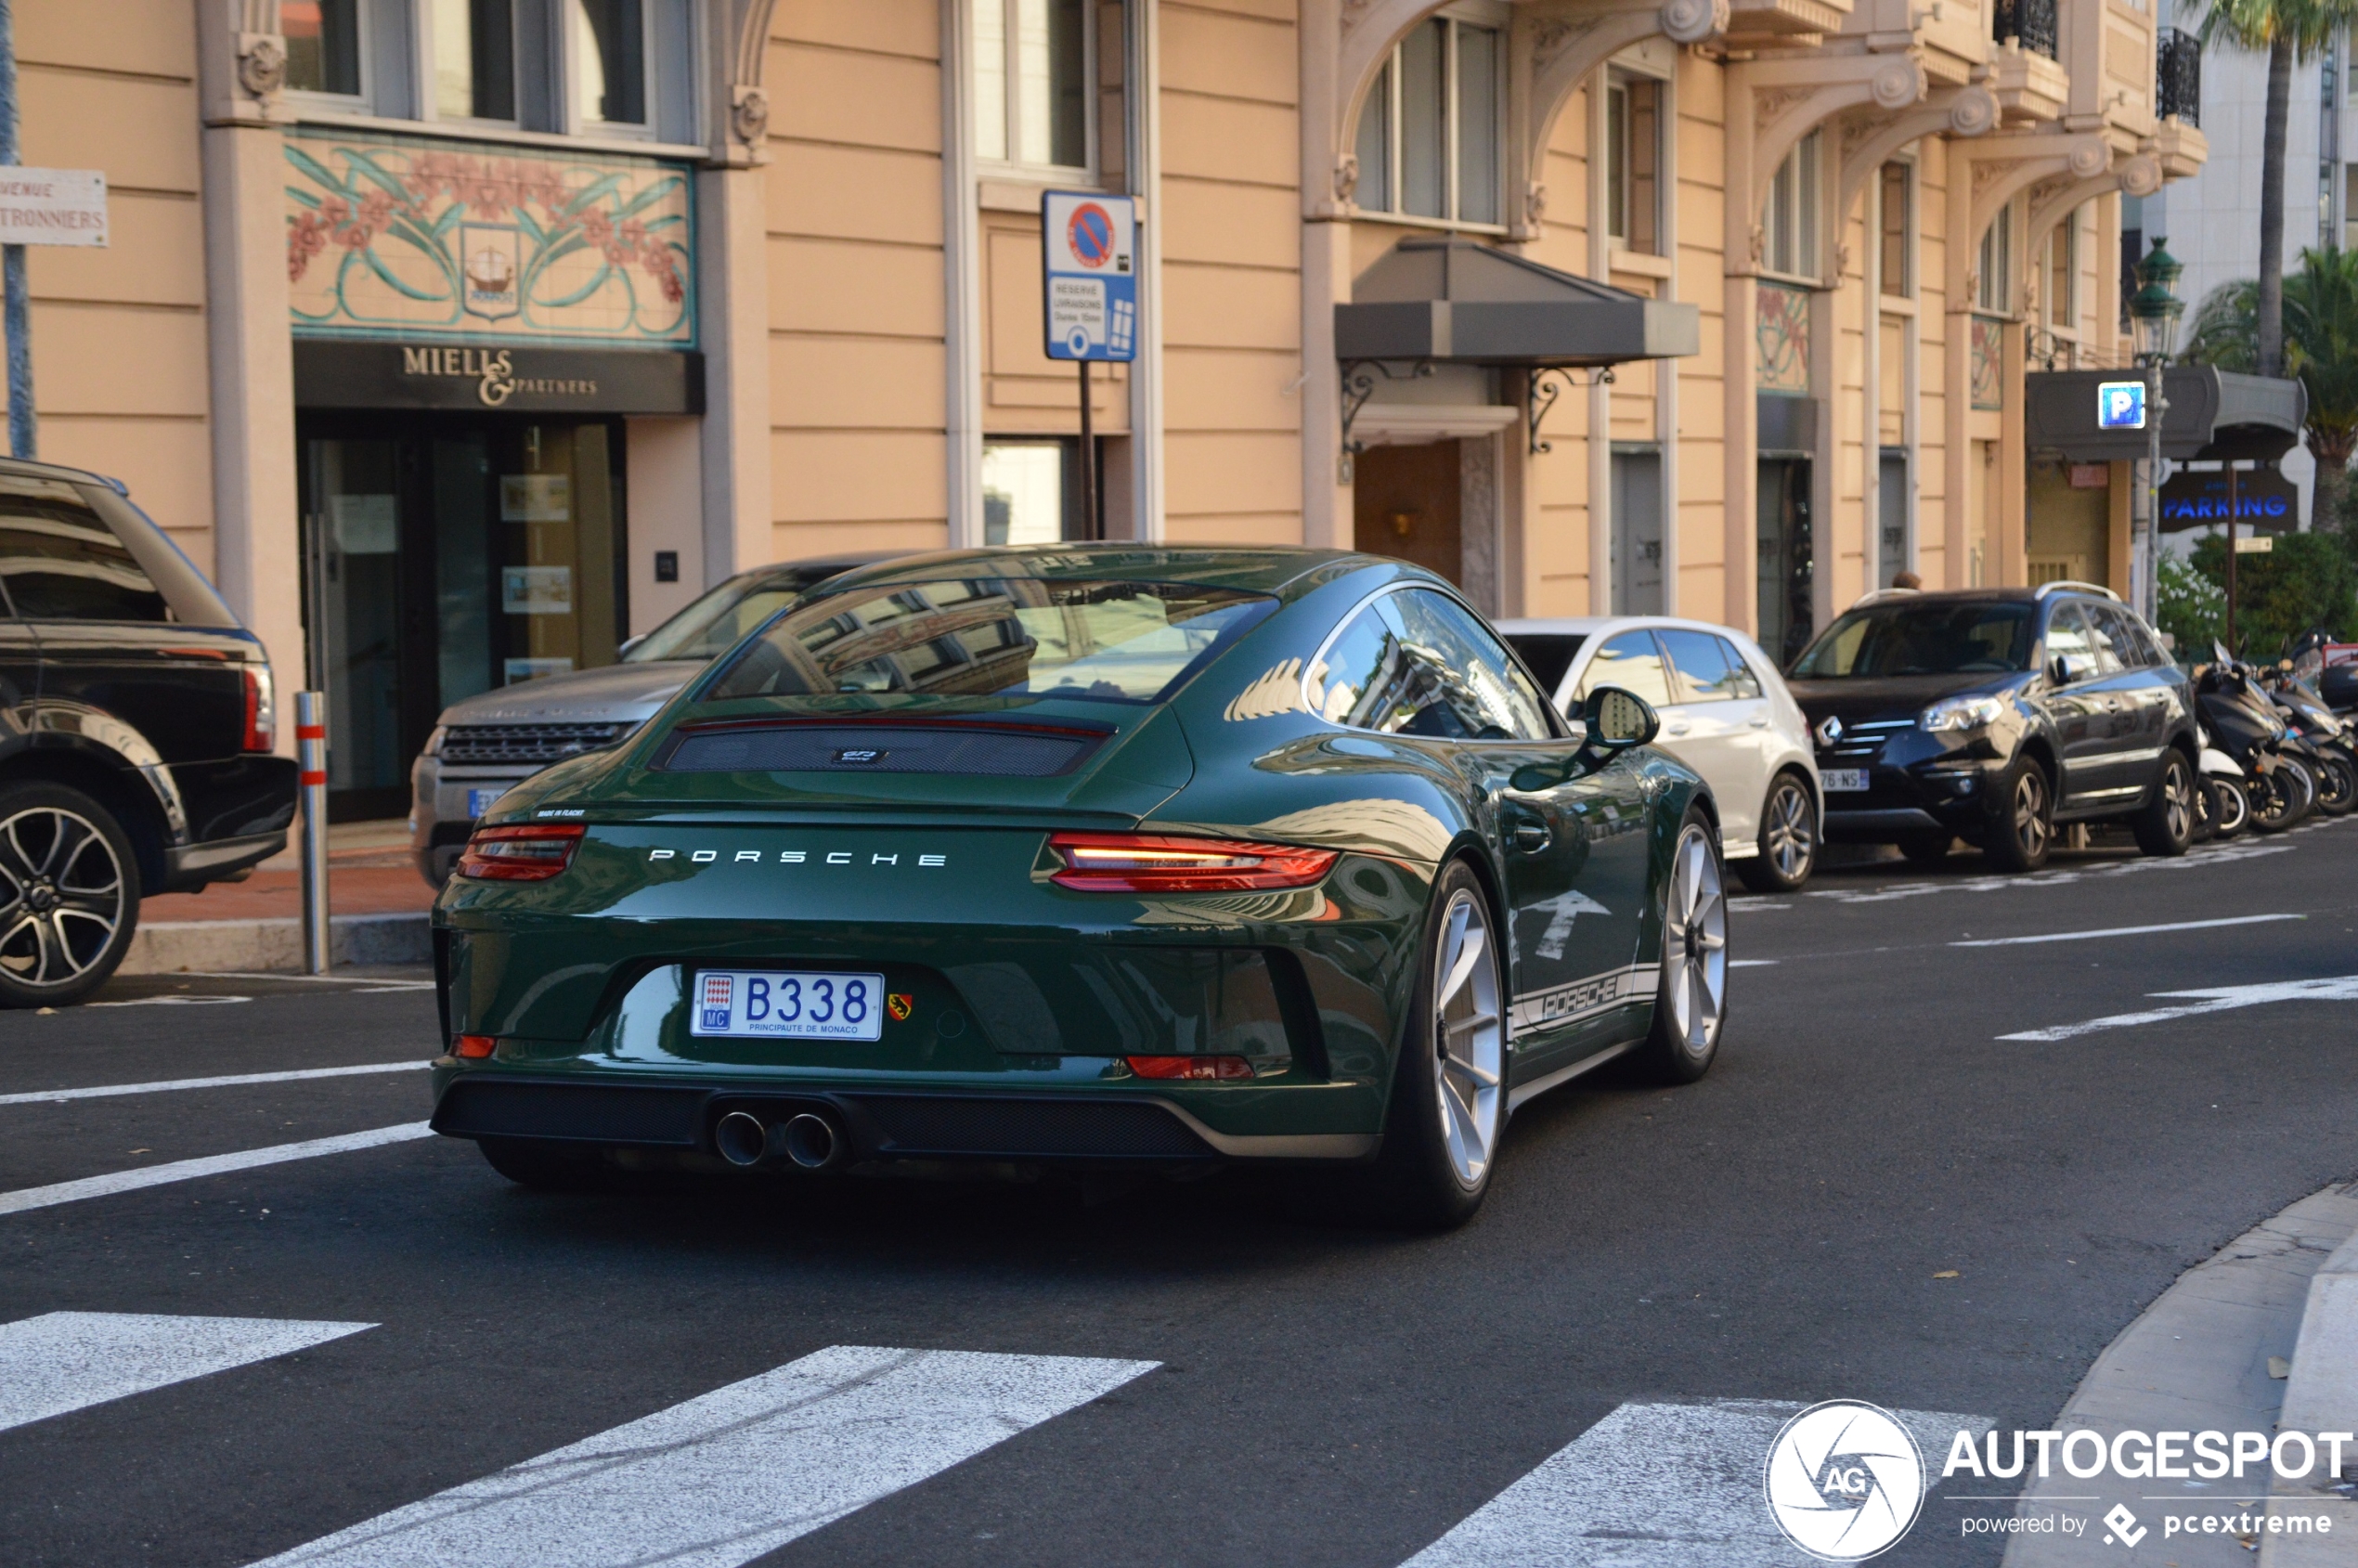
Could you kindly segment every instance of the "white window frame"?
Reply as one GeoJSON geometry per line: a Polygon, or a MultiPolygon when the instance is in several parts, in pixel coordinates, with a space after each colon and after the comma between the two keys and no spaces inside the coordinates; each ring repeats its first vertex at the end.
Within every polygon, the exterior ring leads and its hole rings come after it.
{"type": "Polygon", "coordinates": [[[288,87],[285,94],[295,106],[314,108],[340,114],[375,115],[375,82],[372,38],[375,22],[372,0],[355,0],[354,8],[358,84],[358,93],[348,95],[288,87]]]}
{"type": "Polygon", "coordinates": [[[1369,204],[1364,177],[1354,197],[1362,213],[1387,221],[1415,226],[1502,235],[1509,231],[1505,221],[1467,220],[1455,215],[1463,208],[1460,184],[1462,120],[1458,94],[1458,31],[1469,26],[1496,34],[1499,72],[1495,90],[1498,173],[1497,209],[1503,217],[1508,209],[1507,115],[1511,58],[1511,13],[1506,6],[1462,0],[1418,21],[1419,26],[1434,19],[1447,23],[1443,66],[1446,129],[1444,175],[1446,215],[1438,217],[1406,213],[1400,208],[1402,132],[1400,42],[1388,54],[1361,114],[1383,93],[1388,141],[1382,205],[1369,204]]]}
{"type": "Polygon", "coordinates": [[[525,95],[523,72],[522,24],[514,0],[511,0],[511,100],[517,112],[505,119],[444,113],[440,107],[437,0],[412,0],[419,76],[423,87],[418,95],[421,120],[460,126],[513,130],[521,127],[525,95]]]}
{"type": "MultiPolygon", "coordinates": [[[[1095,186],[1101,167],[1100,125],[1102,100],[1098,54],[1100,44],[1100,6],[1097,0],[1083,0],[1082,41],[1084,162],[1075,165],[978,157],[978,169],[991,176],[1051,184],[1063,183],[1095,186]]],[[[1002,14],[1004,105],[1006,122],[1002,134],[1011,153],[1021,144],[1018,49],[1021,45],[1016,20],[1017,0],[971,0],[977,20],[986,6],[995,6],[1002,14]]],[[[972,90],[969,95],[979,113],[981,94],[972,90]]],[[[978,38],[971,45],[979,50],[978,38]]]]}
{"type": "Polygon", "coordinates": [[[1670,76],[1616,61],[1608,71],[1606,116],[1608,157],[1601,161],[1606,183],[1607,232],[1610,249],[1630,253],[1661,256],[1667,254],[1663,239],[1666,231],[1669,191],[1675,178],[1668,155],[1672,115],[1672,82],[1670,76]],[[1612,194],[1613,178],[1620,178],[1626,207],[1635,176],[1627,168],[1615,168],[1610,152],[1617,130],[1623,162],[1627,163],[1634,143],[1629,130],[1628,83],[1640,80],[1653,84],[1656,91],[1653,217],[1654,246],[1641,252],[1629,242],[1629,214],[1614,211],[1612,194]]]}
{"type": "Polygon", "coordinates": [[[2042,326],[2051,336],[2076,342],[2079,339],[2081,269],[2079,240],[2080,210],[2075,210],[2051,227],[2042,249],[2042,296],[2041,304],[2044,318],[2042,326]],[[2054,298],[2055,249],[2060,245],[2066,251],[2062,297],[2054,298]]]}
{"type": "Polygon", "coordinates": [[[643,122],[637,123],[591,119],[580,89],[578,51],[583,45],[581,32],[588,25],[577,0],[555,0],[558,35],[556,56],[563,123],[568,136],[638,141],[658,141],[663,114],[656,34],[657,6],[654,0],[641,0],[642,93],[643,122]]]}
{"type": "Polygon", "coordinates": [[[1761,275],[1812,288],[1824,287],[1826,185],[1825,145],[1821,128],[1813,128],[1799,139],[1771,175],[1761,210],[1762,240],[1761,275]],[[1794,245],[1794,267],[1786,268],[1776,266],[1781,220],[1794,245]],[[1780,185],[1789,168],[1794,175],[1790,187],[1781,193],[1780,185]],[[1781,197],[1784,212],[1778,212],[1781,197]]]}
{"type": "Polygon", "coordinates": [[[2015,313],[2015,283],[2017,262],[2013,219],[2014,202],[2010,201],[2000,207],[1976,240],[1976,284],[1973,305],[1974,311],[1986,316],[2011,317],[2015,313]]]}

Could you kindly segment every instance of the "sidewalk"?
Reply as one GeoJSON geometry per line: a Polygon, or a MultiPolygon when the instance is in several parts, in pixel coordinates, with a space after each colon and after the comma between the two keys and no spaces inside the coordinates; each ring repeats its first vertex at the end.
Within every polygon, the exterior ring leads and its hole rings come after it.
{"type": "MultiPolygon", "coordinates": [[[[297,852],[291,849],[263,863],[244,882],[215,884],[199,892],[157,895],[141,901],[140,925],[120,973],[136,975],[214,969],[289,970],[301,967],[301,891],[297,852]]],[[[414,866],[403,821],[332,824],[330,829],[330,895],[334,959],[339,964],[420,964],[429,960],[425,916],[435,896],[414,866]]]]}

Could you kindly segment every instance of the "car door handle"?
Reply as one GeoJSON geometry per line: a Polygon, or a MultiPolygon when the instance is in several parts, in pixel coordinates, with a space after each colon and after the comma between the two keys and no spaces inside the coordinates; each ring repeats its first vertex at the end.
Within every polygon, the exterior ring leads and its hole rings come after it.
{"type": "Polygon", "coordinates": [[[1691,724],[1685,721],[1680,721],[1666,727],[1666,732],[1673,736],[1681,736],[1686,734],[1690,732],[1691,724]]]}
{"type": "Polygon", "coordinates": [[[1767,729],[1769,724],[1769,719],[1765,716],[1752,718],[1748,722],[1748,727],[1755,729],[1767,729]]]}
{"type": "Polygon", "coordinates": [[[1551,835],[1544,823],[1534,821],[1519,821],[1514,825],[1512,832],[1514,847],[1520,853],[1534,854],[1544,852],[1551,844],[1551,835]]]}

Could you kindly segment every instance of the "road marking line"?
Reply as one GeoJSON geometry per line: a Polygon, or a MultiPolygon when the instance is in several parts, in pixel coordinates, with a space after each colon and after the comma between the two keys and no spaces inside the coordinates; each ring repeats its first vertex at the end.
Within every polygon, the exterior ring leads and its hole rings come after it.
{"type": "Polygon", "coordinates": [[[233,1086],[389,1072],[431,1068],[431,1060],[420,1059],[398,1062],[187,1079],[0,1095],[0,1106],[42,1103],[154,1093],[233,1086]]]}
{"type": "Polygon", "coordinates": [[[170,1005],[176,1006],[246,1004],[253,1000],[251,996],[224,993],[200,993],[183,994],[175,992],[148,997],[99,1002],[86,1002],[79,1004],[84,1007],[121,1007],[152,1005],[170,1005]]]}
{"type": "Polygon", "coordinates": [[[289,1354],[377,1327],[369,1323],[71,1312],[57,1312],[0,1326],[0,1431],[289,1354]]]}
{"type": "Polygon", "coordinates": [[[48,1186],[0,1193],[0,1215],[262,1166],[378,1147],[433,1135],[429,1122],[418,1121],[341,1135],[173,1162],[48,1186]]]}
{"type": "Polygon", "coordinates": [[[1160,1365],[1147,1361],[835,1346],[297,1548],[253,1568],[332,1563],[342,1568],[508,1568],[525,1562],[596,1568],[662,1562],[668,1568],[734,1568],[1111,1391],[1160,1365]]]}
{"type": "Polygon", "coordinates": [[[1964,948],[1983,948],[2014,945],[2030,945],[2133,935],[2242,926],[2308,918],[2300,914],[2265,914],[2015,937],[1950,941],[1948,946],[1964,948]]]}
{"type": "Polygon", "coordinates": [[[1765,966],[1776,966],[1781,961],[1774,960],[1734,959],[1728,962],[1728,967],[1732,968],[1765,966]]]}
{"type": "Polygon", "coordinates": [[[1865,888],[1809,888],[1803,895],[1851,904],[1882,902],[1948,892],[1984,893],[2068,885],[2083,880],[2227,864],[2245,860],[2289,852],[2296,847],[2282,838],[2333,827],[2352,820],[2347,818],[2305,824],[2276,839],[2233,842],[2223,846],[2206,846],[2184,856],[2167,858],[2148,857],[2081,870],[2056,870],[2027,875],[1991,875],[1946,880],[1898,883],[1865,888]]]}
{"type": "Polygon", "coordinates": [[[381,987],[391,990],[433,990],[434,982],[430,980],[408,980],[384,976],[306,975],[289,973],[227,971],[186,971],[194,978],[217,978],[292,983],[304,983],[381,987]]]}
{"type": "MultiPolygon", "coordinates": [[[[1783,1568],[1805,1560],[1777,1528],[1763,1501],[1766,1458],[1776,1434],[1803,1404],[1756,1400],[1710,1400],[1687,1403],[1625,1403],[1408,1561],[1405,1568],[1520,1568],[1538,1562],[1560,1568],[1682,1568],[1705,1561],[1719,1568],[1783,1568]]],[[[1957,1431],[1987,1432],[1989,1418],[1898,1409],[1892,1412],[1924,1450],[1927,1491],[1957,1431]]]]}
{"type": "Polygon", "coordinates": [[[2201,999],[2189,1004],[2108,1016],[2076,1023],[1997,1036],[2001,1041],[2057,1042],[2101,1030],[2156,1023],[2275,1002],[2302,1001],[2358,1001],[2358,975],[2151,993],[2157,998],[2188,997],[2201,999]]]}

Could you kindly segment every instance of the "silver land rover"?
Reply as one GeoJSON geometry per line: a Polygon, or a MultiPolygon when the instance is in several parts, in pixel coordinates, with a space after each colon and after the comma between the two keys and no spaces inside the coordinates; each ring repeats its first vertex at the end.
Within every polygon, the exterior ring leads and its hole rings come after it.
{"type": "Polygon", "coordinates": [[[447,880],[476,820],[503,791],[551,763],[612,744],[654,713],[707,663],[810,587],[857,566],[907,552],[879,551],[821,558],[760,567],[730,578],[648,633],[625,644],[615,665],[532,680],[485,693],[445,708],[413,768],[413,803],[409,823],[412,849],[421,875],[437,888],[447,880]]]}

